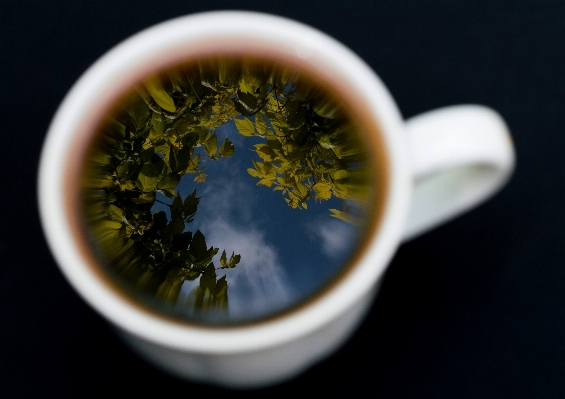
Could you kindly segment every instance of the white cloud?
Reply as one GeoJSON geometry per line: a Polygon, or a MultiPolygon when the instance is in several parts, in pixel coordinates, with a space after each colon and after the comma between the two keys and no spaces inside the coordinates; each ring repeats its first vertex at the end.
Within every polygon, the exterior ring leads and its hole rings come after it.
{"type": "MultiPolygon", "coordinates": [[[[225,177],[206,182],[205,187],[198,195],[202,197],[192,229],[200,229],[206,238],[207,245],[221,249],[212,261],[219,268],[221,252],[225,249],[228,259],[232,252],[241,255],[241,261],[234,269],[217,270],[218,276],[227,275],[229,304],[229,312],[232,317],[246,316],[281,308],[290,303],[294,296],[292,288],[287,279],[275,247],[265,241],[265,233],[259,230],[254,223],[252,210],[258,200],[253,196],[254,186],[248,187],[244,180],[237,176],[239,168],[230,168],[225,177]]],[[[187,287],[183,287],[183,291],[196,283],[187,282],[187,287]]]]}
{"type": "MultiPolygon", "coordinates": [[[[239,228],[232,225],[223,219],[218,219],[210,224],[210,243],[221,249],[225,249],[229,256],[233,252],[241,255],[241,262],[234,269],[226,270],[227,278],[229,286],[228,290],[230,313],[235,314],[245,314],[249,312],[261,312],[280,307],[288,303],[292,298],[292,293],[281,265],[275,248],[265,242],[264,234],[252,227],[239,228]]],[[[214,260],[215,264],[219,264],[219,252],[214,260]]]]}
{"type": "Polygon", "coordinates": [[[347,223],[337,220],[324,220],[317,223],[308,225],[308,229],[313,237],[314,238],[321,241],[322,252],[329,257],[341,256],[348,250],[350,249],[355,238],[355,228],[347,223]]]}

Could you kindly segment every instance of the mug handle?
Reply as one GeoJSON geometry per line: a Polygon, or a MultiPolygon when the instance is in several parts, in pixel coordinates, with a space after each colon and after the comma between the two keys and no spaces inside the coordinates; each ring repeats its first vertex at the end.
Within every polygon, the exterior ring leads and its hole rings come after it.
{"type": "Polygon", "coordinates": [[[514,146],[507,127],[500,115],[491,109],[483,106],[473,105],[458,105],[439,109],[416,116],[405,121],[414,182],[413,195],[403,240],[409,240],[461,214],[495,194],[508,180],[514,168],[515,160],[514,146]]]}

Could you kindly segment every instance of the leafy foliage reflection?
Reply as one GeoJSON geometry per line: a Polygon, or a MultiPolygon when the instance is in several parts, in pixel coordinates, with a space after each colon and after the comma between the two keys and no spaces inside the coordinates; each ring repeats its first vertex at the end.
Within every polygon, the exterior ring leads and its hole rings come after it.
{"type": "Polygon", "coordinates": [[[177,188],[182,177],[189,174],[196,183],[207,182],[206,163],[234,155],[235,145],[227,138],[220,140],[215,130],[232,120],[241,136],[256,138],[253,150],[256,159],[252,159],[246,173],[257,179],[257,185],[280,191],[285,202],[292,208],[307,209],[309,201],[326,201],[333,197],[340,199],[342,209],[330,208],[330,215],[353,224],[358,223],[358,203],[364,203],[368,195],[369,174],[361,144],[352,124],[326,94],[288,69],[231,60],[214,60],[180,68],[145,81],[117,107],[101,127],[96,144],[87,162],[84,182],[86,211],[93,236],[105,259],[126,279],[145,292],[169,302],[177,302],[183,281],[199,279],[199,284],[188,297],[186,305],[196,309],[227,309],[228,302],[226,277],[218,277],[217,270],[237,267],[241,259],[240,254],[221,252],[219,268],[211,260],[221,249],[208,245],[202,232],[189,230],[201,200],[196,189],[183,199],[177,188]],[[155,202],[168,206],[170,212],[154,211],[155,202]]]}

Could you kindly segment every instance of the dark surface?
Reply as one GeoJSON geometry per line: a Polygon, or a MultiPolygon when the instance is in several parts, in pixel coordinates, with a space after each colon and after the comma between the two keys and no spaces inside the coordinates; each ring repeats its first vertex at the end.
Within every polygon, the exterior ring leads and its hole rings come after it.
{"type": "Polygon", "coordinates": [[[375,1],[204,1],[183,1],[89,2],[55,2],[5,1],[0,4],[0,109],[2,154],[0,160],[3,187],[0,250],[0,397],[41,397],[50,392],[71,397],[126,392],[164,396],[218,394],[268,397],[274,394],[309,396],[367,396],[387,398],[565,398],[565,248],[562,243],[565,217],[565,3],[558,1],[375,1]],[[58,271],[43,238],[36,209],[36,182],[37,162],[45,132],[58,104],[80,74],[107,50],[136,31],[170,18],[199,11],[238,8],[281,14],[317,27],[351,47],[375,69],[393,94],[405,118],[441,106],[462,103],[481,103],[500,111],[512,131],[517,151],[517,170],[509,185],[495,198],[461,218],[400,247],[390,267],[381,292],[362,327],[341,351],[295,380],[267,390],[255,392],[228,392],[171,378],[147,365],[121,343],[107,324],[74,293],[58,271]]]}

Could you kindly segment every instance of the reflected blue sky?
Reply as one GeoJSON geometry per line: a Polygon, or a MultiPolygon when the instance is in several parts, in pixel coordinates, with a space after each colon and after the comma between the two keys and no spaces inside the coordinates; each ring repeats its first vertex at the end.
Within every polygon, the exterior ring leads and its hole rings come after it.
{"type": "MultiPolygon", "coordinates": [[[[252,167],[251,159],[261,161],[252,150],[253,145],[264,140],[258,137],[244,137],[237,132],[234,122],[230,121],[216,131],[220,143],[227,137],[235,144],[234,156],[205,163],[208,179],[203,183],[193,182],[194,175],[186,174],[177,187],[183,199],[196,188],[197,194],[201,199],[194,221],[187,225],[187,230],[194,232],[198,229],[205,235],[208,246],[219,247],[219,251],[213,260],[217,268],[220,264],[219,259],[224,248],[229,255],[233,252],[241,255],[241,262],[233,269],[217,270],[219,277],[225,274],[228,283],[229,309],[229,319],[260,317],[283,309],[305,299],[327,284],[354,251],[360,229],[352,225],[330,216],[329,208],[341,208],[339,201],[335,197],[322,203],[309,202],[307,210],[293,209],[287,205],[280,192],[264,186],[257,186],[257,179],[249,175],[245,169],[252,167]]],[[[178,303],[184,303],[184,299],[197,284],[198,280],[184,282],[178,303]]],[[[168,206],[156,203],[154,208],[168,212],[168,206]]]]}

